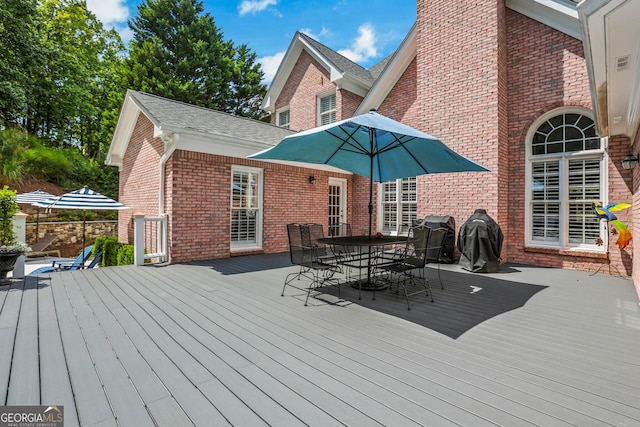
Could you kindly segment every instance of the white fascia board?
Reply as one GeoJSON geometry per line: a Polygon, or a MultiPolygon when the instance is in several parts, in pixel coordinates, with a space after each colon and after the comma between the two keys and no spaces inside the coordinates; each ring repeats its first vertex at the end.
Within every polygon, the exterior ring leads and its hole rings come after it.
{"type": "Polygon", "coordinates": [[[302,50],[302,47],[298,41],[298,37],[295,37],[292,41],[284,56],[282,61],[279,66],[277,71],[273,78],[262,103],[261,109],[273,113],[275,110],[275,101],[279,96],[288,78],[291,73],[302,50]]]}
{"type": "Polygon", "coordinates": [[[589,77],[589,84],[596,123],[596,130],[600,136],[608,136],[609,132],[608,125],[606,87],[606,70],[604,28],[604,20],[601,18],[597,19],[598,11],[603,5],[603,0],[597,0],[590,2],[582,2],[577,8],[582,35],[582,39],[584,48],[587,72],[589,77]]]}
{"type": "Polygon", "coordinates": [[[506,7],[518,12],[577,39],[580,40],[582,36],[578,19],[578,14],[575,8],[556,0],[506,0],[506,7]]]}
{"type": "MultiPolygon", "coordinates": [[[[336,173],[348,175],[353,175],[353,173],[330,165],[322,164],[317,164],[301,162],[281,160],[261,159],[254,159],[264,162],[269,163],[280,164],[320,171],[336,173]]],[[[255,152],[250,154],[258,153],[258,151],[255,152]]]]}
{"type": "Polygon", "coordinates": [[[361,80],[357,79],[350,75],[346,75],[336,80],[331,79],[338,89],[343,89],[353,93],[360,96],[364,98],[368,94],[369,90],[369,85],[361,80]]]}
{"type": "Polygon", "coordinates": [[[121,169],[123,163],[123,158],[136,125],[139,115],[141,111],[139,107],[127,93],[124,100],[119,116],[105,161],[105,165],[116,166],[121,169]]]}
{"type": "Polygon", "coordinates": [[[383,72],[378,78],[360,105],[355,112],[354,115],[364,114],[372,109],[377,109],[389,94],[416,55],[417,51],[415,39],[416,35],[415,23],[402,43],[389,62],[383,72]]]}
{"type": "Polygon", "coordinates": [[[175,133],[179,135],[176,145],[176,149],[202,153],[243,158],[270,147],[261,141],[239,139],[232,136],[220,134],[208,134],[197,132],[190,132],[184,129],[165,129],[165,132],[171,133],[175,133]]]}

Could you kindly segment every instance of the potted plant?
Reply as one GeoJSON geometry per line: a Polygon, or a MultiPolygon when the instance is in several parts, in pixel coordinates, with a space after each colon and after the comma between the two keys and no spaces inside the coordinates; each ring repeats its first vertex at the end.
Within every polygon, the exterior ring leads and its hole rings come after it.
{"type": "Polygon", "coordinates": [[[26,252],[31,250],[25,243],[17,241],[17,237],[13,227],[13,217],[19,210],[15,191],[11,190],[6,185],[0,191],[0,285],[8,284],[12,281],[6,278],[7,273],[13,270],[16,260],[26,252]]]}

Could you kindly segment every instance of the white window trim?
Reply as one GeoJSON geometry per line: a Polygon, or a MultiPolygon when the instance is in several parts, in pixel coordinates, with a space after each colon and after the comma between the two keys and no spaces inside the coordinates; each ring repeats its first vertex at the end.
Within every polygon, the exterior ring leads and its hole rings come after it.
{"type": "MultiPolygon", "coordinates": [[[[377,232],[384,232],[384,214],[383,203],[384,183],[377,183],[378,187],[377,196],[377,232]]],[[[402,205],[402,187],[401,185],[402,179],[396,179],[396,189],[397,199],[395,203],[398,208],[402,205]]],[[[409,228],[405,228],[400,232],[397,230],[390,231],[390,235],[395,236],[397,235],[404,236],[408,235],[409,228]]],[[[397,217],[396,219],[399,225],[402,221],[402,212],[400,208],[396,213],[397,217]]],[[[417,209],[419,205],[418,196],[416,192],[416,200],[415,204],[417,209]]],[[[418,177],[407,177],[408,178],[416,178],[416,190],[417,192],[418,181],[418,177]]],[[[416,219],[418,218],[416,212],[416,219]]]]}
{"type": "Polygon", "coordinates": [[[336,105],[334,110],[328,110],[331,111],[335,111],[336,115],[335,121],[334,122],[338,120],[337,115],[337,93],[335,89],[332,89],[318,94],[316,99],[317,101],[317,126],[321,126],[322,124],[322,119],[321,104],[321,100],[326,97],[333,95],[336,97],[336,105]]]}
{"type": "MultiPolygon", "coordinates": [[[[254,244],[237,243],[230,240],[230,248],[231,252],[235,252],[251,250],[260,250],[263,246],[263,214],[264,176],[264,170],[261,168],[255,168],[236,165],[232,165],[230,177],[231,181],[229,189],[230,201],[230,214],[233,208],[233,175],[235,172],[258,173],[258,195],[257,199],[258,205],[258,217],[256,223],[256,243],[254,244]]],[[[231,216],[229,219],[229,227],[231,224],[231,216]]]]}
{"type": "Polygon", "coordinates": [[[573,106],[571,107],[562,107],[549,111],[537,119],[530,127],[526,137],[525,172],[525,247],[554,249],[572,251],[604,253],[608,247],[608,232],[605,221],[600,221],[600,234],[603,240],[603,246],[572,245],[568,244],[568,226],[569,214],[566,208],[567,193],[568,189],[566,182],[566,169],[563,164],[561,168],[563,172],[560,198],[561,202],[560,223],[559,229],[561,234],[559,243],[538,241],[532,239],[532,230],[531,209],[532,197],[531,168],[532,160],[539,160],[559,158],[564,158],[565,163],[571,158],[589,158],[596,154],[602,155],[600,168],[601,176],[603,205],[608,204],[608,149],[608,138],[601,138],[601,149],[569,153],[542,155],[532,155],[532,142],[535,133],[542,123],[558,115],[575,113],[585,115],[593,120],[593,112],[587,108],[573,106]]]}

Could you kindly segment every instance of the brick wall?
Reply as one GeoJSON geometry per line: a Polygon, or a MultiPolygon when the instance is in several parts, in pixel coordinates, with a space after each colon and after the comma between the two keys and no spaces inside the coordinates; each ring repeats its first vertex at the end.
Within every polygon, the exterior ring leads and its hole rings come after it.
{"type": "MultiPolygon", "coordinates": [[[[335,86],[330,80],[329,72],[324,68],[303,49],[284,87],[275,103],[276,110],[289,105],[290,109],[290,129],[295,130],[303,130],[312,128],[317,126],[317,95],[331,90],[335,90],[335,86]]],[[[276,124],[275,120],[277,115],[272,115],[272,124],[276,124]]]]}
{"type": "MultiPolygon", "coordinates": [[[[510,261],[545,266],[595,270],[608,260],[604,254],[582,253],[544,249],[525,248],[525,178],[526,136],[534,122],[547,112],[562,106],[575,106],[591,109],[591,100],[583,46],[580,41],[511,10],[507,10],[509,83],[508,88],[508,109],[509,115],[508,154],[509,162],[508,223],[510,234],[507,250],[510,261]]],[[[610,138],[608,153],[609,201],[629,201],[629,174],[621,172],[620,161],[627,152],[628,142],[620,138],[610,138]]],[[[618,270],[623,274],[630,271],[630,256],[628,250],[620,251],[615,243],[616,237],[610,235],[610,257],[613,274],[618,270]]]]}
{"type": "Polygon", "coordinates": [[[159,182],[160,176],[159,165],[160,159],[164,152],[162,140],[153,137],[153,125],[144,115],[140,114],[126,152],[120,173],[119,182],[119,201],[132,209],[123,210],[119,212],[118,233],[119,241],[127,243],[133,243],[133,226],[132,217],[134,213],[143,213],[148,216],[157,216],[159,212],[158,205],[160,183],[159,182]]]}
{"type": "MultiPolygon", "coordinates": [[[[317,102],[318,96],[334,90],[336,94],[336,120],[352,117],[363,98],[347,90],[337,89],[335,84],[331,82],[329,72],[324,68],[303,49],[284,87],[275,103],[276,110],[288,106],[290,110],[290,129],[299,131],[309,129],[317,126],[317,102]]],[[[271,121],[273,125],[277,124],[277,114],[273,114],[271,121]]]]}
{"type": "Polygon", "coordinates": [[[503,105],[506,89],[506,69],[502,69],[506,56],[504,52],[504,4],[500,1],[490,0],[451,3],[440,0],[418,0],[417,6],[416,43],[417,48],[416,67],[416,102],[404,116],[404,122],[439,138],[452,149],[488,168],[491,172],[427,175],[419,178],[419,199],[418,216],[434,215],[452,215],[458,227],[478,208],[484,208],[499,223],[508,237],[508,225],[505,219],[502,199],[506,197],[506,179],[503,175],[507,167],[505,159],[507,112],[503,105]]]}
{"type": "Polygon", "coordinates": [[[288,251],[288,240],[286,232],[286,224],[294,222],[313,222],[322,224],[327,227],[328,180],[329,176],[347,179],[349,189],[353,185],[350,176],[341,174],[331,174],[315,170],[252,160],[177,150],[171,158],[172,179],[169,215],[171,225],[170,262],[177,262],[210,259],[238,255],[230,251],[230,189],[232,165],[264,168],[263,248],[260,252],[268,253],[288,251]],[[309,175],[315,175],[316,183],[311,185],[308,181],[309,175]]]}

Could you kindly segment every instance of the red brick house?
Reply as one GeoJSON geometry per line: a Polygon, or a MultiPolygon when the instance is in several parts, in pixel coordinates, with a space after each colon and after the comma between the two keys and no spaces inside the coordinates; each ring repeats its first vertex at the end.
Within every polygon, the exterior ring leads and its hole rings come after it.
{"type": "MultiPolygon", "coordinates": [[[[509,262],[633,274],[635,283],[640,283],[640,270],[632,256],[632,246],[620,250],[609,225],[593,217],[591,202],[636,202],[640,172],[622,169],[621,160],[629,153],[639,151],[640,87],[638,68],[640,3],[629,0],[585,0],[578,8],[573,0],[479,0],[472,2],[417,1],[417,22],[394,54],[367,70],[304,34],[296,33],[262,105],[273,114],[271,126],[136,92],[127,93],[107,162],[121,167],[120,201],[134,208],[120,217],[120,239],[129,240],[131,212],[169,215],[170,260],[175,262],[248,253],[286,251],[286,222],[351,222],[355,231],[366,228],[367,179],[333,169],[249,160],[246,156],[276,143],[287,134],[376,109],[380,113],[440,138],[447,146],[490,169],[489,173],[428,175],[377,185],[376,226],[379,231],[402,233],[413,218],[429,215],[452,215],[459,227],[477,208],[484,208],[500,225],[506,238],[502,258],[509,262]]],[[[636,232],[640,210],[634,208],[617,215],[636,232]]]]}

